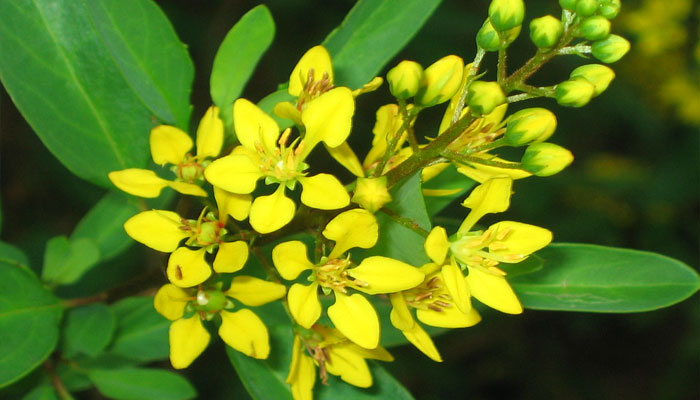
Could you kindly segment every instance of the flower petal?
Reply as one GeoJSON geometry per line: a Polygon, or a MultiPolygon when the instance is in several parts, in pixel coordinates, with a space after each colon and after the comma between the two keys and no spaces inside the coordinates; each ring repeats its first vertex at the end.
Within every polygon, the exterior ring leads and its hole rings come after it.
{"type": "Polygon", "coordinates": [[[176,165],[183,161],[187,153],[193,146],[192,139],[183,131],[173,126],[165,125],[161,125],[152,129],[149,138],[151,153],[154,162],[159,165],[171,164],[176,165]]]}
{"type": "Polygon", "coordinates": [[[251,193],[255,188],[258,179],[263,176],[258,163],[246,154],[232,154],[213,161],[204,171],[204,175],[207,181],[213,185],[232,193],[245,194],[251,193]]]}
{"type": "Polygon", "coordinates": [[[148,198],[154,198],[159,196],[162,189],[168,185],[168,181],[159,177],[151,170],[133,168],[111,172],[107,175],[114,185],[121,190],[132,195],[148,198]]]}
{"type": "Polygon", "coordinates": [[[440,354],[431,338],[420,325],[416,323],[410,330],[402,330],[403,334],[409,342],[426,355],[437,362],[443,362],[440,354]]]}
{"type": "Polygon", "coordinates": [[[205,350],[208,345],[210,340],[210,336],[208,332],[203,326],[198,315],[196,314],[188,319],[181,319],[176,321],[171,324],[169,330],[170,358],[172,366],[176,369],[182,369],[188,366],[205,350]]]}
{"type": "Polygon", "coordinates": [[[306,355],[299,336],[295,335],[293,345],[292,360],[290,364],[289,373],[285,381],[290,384],[293,397],[296,400],[313,400],[313,395],[312,390],[316,380],[315,365],[312,359],[306,355]]]}
{"type": "Polygon", "coordinates": [[[284,185],[279,185],[278,189],[272,195],[257,197],[253,202],[250,211],[249,221],[251,225],[257,232],[265,234],[273,232],[281,228],[289,223],[293,219],[295,211],[295,203],[284,195],[284,185]]]}
{"type": "Polygon", "coordinates": [[[339,331],[349,339],[358,345],[365,348],[371,349],[375,348],[379,345],[380,327],[378,317],[374,308],[368,300],[363,296],[357,293],[349,296],[335,291],[336,302],[328,308],[328,316],[339,331]]]}
{"type": "Polygon", "coordinates": [[[301,177],[298,179],[303,188],[301,195],[301,202],[306,205],[313,208],[327,210],[333,210],[345,207],[350,203],[350,197],[342,184],[335,176],[328,174],[323,173],[310,177],[301,177]]]}
{"type": "Polygon", "coordinates": [[[426,253],[430,259],[439,265],[443,265],[449,249],[449,244],[446,229],[437,225],[430,232],[424,243],[424,248],[426,253]]]}
{"type": "Polygon", "coordinates": [[[322,46],[318,45],[311,48],[303,55],[294,68],[290,76],[288,91],[291,95],[297,97],[301,94],[308,79],[310,70],[313,70],[313,81],[320,81],[323,77],[325,73],[332,84],[333,80],[333,72],[330,55],[326,49],[322,46]]]}
{"type": "Polygon", "coordinates": [[[350,133],[355,106],[351,91],[345,87],[337,87],[323,94],[310,102],[302,112],[301,118],[306,130],[304,141],[306,145],[304,149],[302,158],[309,154],[315,145],[322,141],[331,147],[336,147],[341,145],[347,138],[350,133]]]}
{"type": "Polygon", "coordinates": [[[204,258],[205,254],[205,249],[191,250],[184,247],[180,247],[172,253],[168,261],[168,265],[166,273],[170,282],[180,287],[190,287],[195,286],[207,280],[211,274],[211,269],[204,258]]]}
{"type": "Polygon", "coordinates": [[[179,228],[183,225],[181,221],[181,217],[175,212],[164,210],[150,210],[141,212],[130,218],[124,224],[124,228],[127,234],[133,239],[155,250],[163,252],[173,252],[178,246],[183,239],[189,236],[188,232],[179,228]]]}
{"type": "Polygon", "coordinates": [[[499,261],[506,262],[519,262],[534,252],[547,246],[552,240],[552,233],[546,229],[532,225],[511,221],[503,221],[490,226],[488,230],[495,239],[489,245],[489,252],[499,256],[499,261]]]}
{"type": "Polygon", "coordinates": [[[238,194],[226,191],[218,187],[214,186],[214,194],[218,208],[220,221],[225,223],[229,215],[238,221],[243,221],[248,217],[252,201],[252,196],[249,194],[238,194]]]}
{"type": "Polygon", "coordinates": [[[318,298],[318,283],[314,282],[309,285],[303,285],[299,283],[295,283],[289,288],[287,296],[290,312],[297,323],[303,327],[308,329],[320,318],[322,310],[321,304],[318,298]]]}
{"type": "Polygon", "coordinates": [[[182,289],[172,284],[165,284],[159,289],[154,298],[154,307],[158,313],[159,313],[169,320],[174,321],[180,319],[184,314],[185,307],[191,297],[182,289]]]}
{"type": "Polygon", "coordinates": [[[476,187],[462,204],[463,206],[472,209],[463,222],[457,233],[464,233],[469,231],[479,219],[486,214],[491,213],[504,212],[509,206],[512,187],[512,179],[509,177],[495,177],[476,187]]]}
{"type": "Polygon", "coordinates": [[[506,280],[504,276],[492,274],[480,270],[476,268],[469,268],[469,273],[465,279],[471,291],[471,295],[484,304],[499,311],[510,314],[520,314],[523,310],[522,306],[516,295],[506,280]]]}
{"type": "MultiPolygon", "coordinates": [[[[514,180],[532,176],[531,173],[522,169],[512,168],[506,168],[476,163],[470,165],[464,164],[458,166],[457,170],[462,174],[480,183],[483,183],[495,177],[502,176],[507,176],[514,180]]],[[[516,165],[516,163],[501,159],[497,157],[490,157],[489,159],[496,162],[516,165]]]]}
{"type": "Polygon", "coordinates": [[[390,318],[392,325],[398,329],[403,331],[412,329],[415,322],[402,293],[392,293],[388,295],[392,306],[392,310],[390,314],[390,318]]]}
{"type": "Polygon", "coordinates": [[[415,316],[422,322],[431,326],[447,328],[454,328],[469,327],[478,323],[482,319],[476,310],[473,306],[468,313],[464,313],[454,306],[445,308],[441,311],[436,311],[429,309],[418,309],[415,316]]]}
{"type": "Polygon", "coordinates": [[[260,306],[283,297],[286,293],[286,286],[273,282],[249,276],[238,276],[234,277],[229,288],[225,293],[248,306],[260,306]]]}
{"type": "Polygon", "coordinates": [[[297,278],[301,272],[313,268],[314,265],[310,262],[307,256],[307,249],[305,244],[300,241],[289,241],[278,244],[272,251],[272,259],[275,267],[283,278],[287,280],[293,280],[297,278]]]}
{"type": "Polygon", "coordinates": [[[362,177],[366,176],[357,156],[347,142],[343,142],[342,144],[336,147],[325,146],[330,155],[350,172],[357,177],[362,177]]]}
{"type": "Polygon", "coordinates": [[[208,197],[206,191],[199,186],[195,184],[185,182],[175,181],[166,181],[168,186],[181,194],[204,197],[208,197]]]}
{"type": "Polygon", "coordinates": [[[346,346],[331,346],[328,351],[329,356],[325,365],[328,372],[339,377],[344,381],[358,387],[366,388],[371,386],[373,382],[371,374],[365,359],[350,347],[346,346]]]}
{"type": "Polygon", "coordinates": [[[279,127],[273,118],[268,115],[253,103],[245,99],[241,98],[235,101],[233,105],[233,110],[234,128],[238,139],[244,147],[251,151],[257,151],[259,146],[263,146],[270,151],[277,148],[277,140],[280,134],[279,127]]]}
{"type": "Polygon", "coordinates": [[[342,213],[338,215],[329,222],[323,232],[325,237],[336,242],[334,247],[329,256],[329,259],[338,258],[349,249],[354,247],[365,248],[371,248],[376,244],[378,237],[378,225],[376,219],[373,214],[363,209],[353,209],[342,213]]]}
{"type": "Polygon", "coordinates": [[[242,309],[234,313],[223,310],[220,313],[222,321],[221,325],[218,331],[219,335],[227,345],[242,353],[254,358],[261,359],[266,359],[270,352],[268,331],[261,319],[253,312],[247,309],[242,309]]]}
{"type": "Polygon", "coordinates": [[[443,266],[441,270],[443,281],[454,305],[463,313],[468,313],[471,308],[471,300],[469,288],[465,281],[461,268],[454,263],[443,266]]]}
{"type": "Polygon", "coordinates": [[[358,266],[347,271],[349,275],[357,280],[368,284],[368,286],[359,289],[367,294],[391,293],[413,288],[422,283],[426,276],[417,268],[397,260],[391,258],[380,256],[372,256],[364,259],[358,266]]]}
{"type": "Polygon", "coordinates": [[[208,157],[217,157],[220,153],[223,145],[224,133],[224,126],[223,122],[219,117],[219,108],[215,106],[210,106],[200,121],[196,135],[196,140],[197,156],[201,159],[208,157]]]}
{"type": "Polygon", "coordinates": [[[281,102],[276,104],[273,110],[274,114],[281,118],[289,119],[294,122],[294,124],[301,126],[303,124],[301,120],[301,112],[297,109],[296,105],[289,102],[281,102]]]}
{"type": "Polygon", "coordinates": [[[234,242],[226,242],[220,243],[217,254],[213,263],[214,270],[219,273],[231,273],[239,271],[244,267],[249,255],[248,247],[245,241],[236,241],[234,242]]]}

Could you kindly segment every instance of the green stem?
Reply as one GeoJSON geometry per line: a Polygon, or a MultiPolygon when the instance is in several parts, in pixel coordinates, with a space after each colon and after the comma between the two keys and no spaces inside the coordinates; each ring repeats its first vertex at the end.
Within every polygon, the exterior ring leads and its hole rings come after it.
{"type": "Polygon", "coordinates": [[[514,169],[522,169],[522,164],[520,163],[495,161],[466,155],[447,150],[442,153],[446,158],[462,163],[473,163],[497,167],[501,168],[514,169]]]}
{"type": "Polygon", "coordinates": [[[507,57],[506,52],[505,41],[501,39],[501,46],[498,51],[497,75],[497,83],[502,84],[506,78],[507,68],[506,63],[507,57]]]}
{"type": "Polygon", "coordinates": [[[58,375],[51,360],[46,360],[43,365],[45,369],[51,380],[51,382],[58,395],[61,400],[74,400],[74,398],[67,389],[58,375]]]}
{"type": "Polygon", "coordinates": [[[410,123],[411,119],[408,112],[406,101],[402,99],[399,99],[399,110],[401,115],[404,122],[409,121],[408,125],[406,129],[408,141],[414,153],[419,150],[419,145],[413,128],[410,123]]]}
{"type": "Polygon", "coordinates": [[[404,132],[406,132],[410,127],[410,123],[413,118],[418,114],[422,107],[414,106],[415,107],[405,114],[410,118],[404,120],[402,115],[403,122],[400,128],[388,141],[386,150],[379,165],[374,170],[381,175],[384,169],[391,158],[395,155],[396,151],[396,147],[398,143],[404,132]]]}
{"type": "Polygon", "coordinates": [[[468,94],[471,82],[478,72],[481,63],[486,53],[484,49],[479,47],[477,51],[476,55],[472,63],[472,66],[467,77],[456,107],[454,113],[452,117],[451,123],[455,124],[460,118],[465,105],[466,98],[468,94]]]}
{"type": "Polygon", "coordinates": [[[419,224],[410,218],[404,217],[398,214],[392,210],[385,207],[379,210],[388,216],[395,222],[411,230],[424,237],[428,236],[429,232],[419,226],[419,224]]]}

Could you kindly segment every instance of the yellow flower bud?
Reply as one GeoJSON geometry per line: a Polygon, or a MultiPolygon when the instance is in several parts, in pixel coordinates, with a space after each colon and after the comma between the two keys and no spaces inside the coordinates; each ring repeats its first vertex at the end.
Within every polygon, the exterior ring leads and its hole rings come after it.
{"type": "Polygon", "coordinates": [[[525,5],[523,0],[493,0],[489,7],[488,13],[492,24],[497,31],[505,31],[522,24],[525,12],[525,5]]]}
{"type": "Polygon", "coordinates": [[[550,143],[543,142],[532,144],[527,148],[521,160],[523,168],[537,176],[548,176],[553,175],[559,172],[569,165],[573,160],[573,154],[568,150],[560,146],[550,143]]]}
{"type": "Polygon", "coordinates": [[[490,113],[498,106],[506,102],[506,98],[499,84],[495,82],[474,81],[470,86],[466,101],[473,114],[478,115],[482,115],[490,113]]]}
{"type": "Polygon", "coordinates": [[[390,202],[392,199],[387,189],[387,180],[386,176],[375,178],[358,178],[356,187],[352,198],[352,202],[357,203],[367,210],[373,213],[380,209],[384,205],[390,202]]]}
{"type": "Polygon", "coordinates": [[[508,119],[506,131],[504,135],[505,141],[512,146],[520,146],[534,141],[539,142],[546,140],[554,133],[557,123],[555,115],[549,110],[542,108],[529,108],[517,112],[508,119]]]}
{"type": "Polygon", "coordinates": [[[532,20],[529,26],[530,30],[530,37],[533,43],[539,48],[551,48],[557,44],[563,33],[563,26],[561,21],[557,18],[550,15],[546,15],[532,20]]]}
{"type": "Polygon", "coordinates": [[[608,36],[606,39],[597,41],[592,44],[592,53],[595,58],[605,63],[612,63],[617,61],[623,57],[630,49],[630,43],[623,37],[614,34],[608,36]]]}
{"type": "Polygon", "coordinates": [[[610,33],[611,24],[609,20],[602,16],[593,16],[585,19],[579,26],[577,34],[588,40],[595,41],[605,39],[610,33]]]}
{"type": "Polygon", "coordinates": [[[610,68],[606,66],[598,64],[590,64],[578,67],[571,72],[570,78],[583,78],[590,82],[594,87],[594,97],[604,92],[615,77],[614,71],[610,68]]]}
{"type": "Polygon", "coordinates": [[[424,71],[420,87],[415,98],[416,103],[427,108],[447,101],[458,91],[461,84],[464,68],[464,63],[461,57],[453,55],[448,55],[435,62],[424,71]]]}
{"type": "Polygon", "coordinates": [[[576,77],[558,84],[555,90],[555,98],[560,105],[571,107],[581,107],[587,104],[593,96],[595,92],[595,87],[588,80],[576,77]]]}
{"type": "Polygon", "coordinates": [[[500,33],[495,30],[489,19],[487,19],[477,34],[476,41],[479,47],[480,47],[487,51],[498,51],[502,46],[506,47],[516,39],[520,33],[521,27],[520,25],[506,31],[500,33]],[[505,43],[501,43],[501,39],[505,39],[505,43]]]}
{"type": "Polygon", "coordinates": [[[387,79],[390,91],[394,97],[404,100],[414,96],[417,92],[419,88],[423,74],[423,69],[421,65],[413,61],[404,60],[402,61],[387,73],[387,79]]]}
{"type": "Polygon", "coordinates": [[[599,6],[599,13],[606,18],[611,20],[615,18],[618,14],[621,8],[621,4],[620,0],[602,0],[599,6]]]}
{"type": "Polygon", "coordinates": [[[575,11],[579,16],[584,17],[588,17],[593,15],[596,11],[598,7],[598,0],[578,0],[576,3],[575,11]]]}

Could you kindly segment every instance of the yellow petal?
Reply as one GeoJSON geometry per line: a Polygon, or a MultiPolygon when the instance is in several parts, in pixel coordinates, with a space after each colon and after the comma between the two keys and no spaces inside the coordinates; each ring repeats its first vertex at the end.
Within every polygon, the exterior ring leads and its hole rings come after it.
{"type": "Polygon", "coordinates": [[[217,157],[220,153],[222,148],[224,136],[224,126],[223,122],[219,117],[219,108],[215,106],[210,106],[205,113],[199,124],[197,131],[196,138],[197,156],[201,158],[210,157],[217,157]]]}
{"type": "Polygon", "coordinates": [[[304,354],[304,350],[299,337],[295,335],[293,347],[292,360],[290,366],[290,370],[286,380],[291,386],[292,395],[294,400],[313,400],[313,395],[312,390],[316,380],[315,365],[312,359],[304,354]]]}
{"type": "Polygon", "coordinates": [[[328,308],[328,316],[339,331],[349,339],[358,345],[365,348],[372,349],[377,347],[379,343],[380,329],[379,320],[375,310],[369,301],[363,296],[357,293],[349,296],[335,291],[336,302],[328,308]]]}
{"type": "Polygon", "coordinates": [[[297,283],[293,284],[289,290],[287,295],[290,312],[298,324],[305,328],[309,329],[320,317],[322,310],[321,304],[318,298],[318,283],[314,282],[309,285],[304,285],[297,283]]]}
{"type": "Polygon", "coordinates": [[[462,204],[463,206],[472,209],[459,228],[459,233],[468,232],[480,218],[489,213],[503,212],[509,207],[512,188],[512,179],[509,177],[495,177],[476,187],[462,204]]]}
{"type": "Polygon", "coordinates": [[[327,210],[332,210],[346,207],[350,201],[350,197],[341,182],[335,176],[328,174],[322,173],[311,177],[301,177],[298,179],[302,186],[301,202],[306,205],[313,208],[327,210]]]}
{"type": "Polygon", "coordinates": [[[132,168],[123,170],[110,172],[108,176],[114,185],[121,190],[132,195],[148,198],[154,198],[159,196],[162,189],[168,185],[168,181],[157,176],[153,171],[149,170],[132,168]]]}
{"type": "Polygon", "coordinates": [[[165,125],[161,125],[152,129],[149,138],[151,153],[154,162],[159,165],[172,164],[176,165],[183,161],[188,151],[192,148],[193,144],[192,139],[183,131],[173,126],[165,125]]]}
{"type": "Polygon", "coordinates": [[[370,371],[364,358],[349,347],[345,346],[331,346],[328,352],[329,356],[325,365],[328,372],[339,377],[344,381],[358,387],[366,388],[371,386],[373,381],[370,371]]]}
{"type": "Polygon", "coordinates": [[[195,184],[185,182],[175,181],[166,181],[168,186],[181,194],[190,195],[196,196],[207,197],[207,192],[199,186],[195,184]]]}
{"type": "Polygon", "coordinates": [[[247,243],[243,241],[238,241],[234,242],[226,242],[220,243],[213,265],[214,270],[219,273],[232,273],[241,270],[247,261],[249,255],[247,243]]]}
{"type": "Polygon", "coordinates": [[[330,82],[333,83],[333,71],[330,56],[328,52],[324,47],[319,45],[311,48],[300,59],[290,75],[288,91],[291,95],[297,97],[301,94],[306,83],[309,77],[309,71],[313,69],[313,79],[315,82],[319,81],[326,75],[330,82]]]}
{"type": "Polygon", "coordinates": [[[174,321],[182,318],[186,304],[190,300],[190,296],[182,289],[172,284],[165,284],[159,289],[154,298],[154,307],[158,313],[159,313],[169,320],[174,321]]]}
{"type": "Polygon", "coordinates": [[[388,295],[392,306],[392,310],[390,314],[390,319],[393,326],[400,330],[404,331],[412,329],[415,322],[408,307],[402,293],[392,293],[388,295]]]}
{"type": "MultiPolygon", "coordinates": [[[[512,168],[506,168],[488,165],[474,163],[470,165],[458,165],[457,171],[480,183],[483,183],[494,177],[503,176],[507,176],[514,180],[531,176],[531,173],[522,169],[512,168]]],[[[492,161],[515,165],[515,163],[495,157],[488,157],[492,161]]]]}
{"type": "Polygon", "coordinates": [[[489,245],[489,253],[499,256],[499,261],[506,262],[519,262],[534,252],[547,246],[552,240],[552,234],[549,230],[532,225],[511,221],[502,221],[489,227],[489,231],[495,239],[489,245]]]}
{"type": "Polygon", "coordinates": [[[214,161],[205,169],[204,173],[205,179],[213,185],[230,192],[241,194],[248,194],[254,190],[258,179],[263,176],[258,163],[246,154],[233,154],[221,158],[214,161]]]}
{"type": "Polygon", "coordinates": [[[443,362],[439,352],[435,346],[431,338],[420,325],[416,323],[410,330],[402,330],[403,334],[409,342],[426,355],[437,362],[443,362]]]}
{"type": "Polygon", "coordinates": [[[234,277],[229,288],[226,292],[227,295],[236,299],[248,306],[259,306],[281,298],[286,294],[286,286],[273,282],[249,276],[238,276],[234,277]]]}
{"type": "Polygon", "coordinates": [[[168,261],[168,265],[166,273],[170,282],[180,287],[190,287],[195,286],[207,280],[211,274],[211,269],[204,258],[205,254],[205,249],[191,250],[184,247],[180,247],[172,253],[168,261]]]}
{"type": "Polygon", "coordinates": [[[422,322],[431,326],[447,328],[454,328],[469,327],[478,323],[482,319],[476,310],[473,306],[468,313],[464,313],[454,306],[445,308],[441,311],[436,311],[429,309],[418,309],[415,316],[422,322]]]}
{"type": "Polygon", "coordinates": [[[173,252],[184,238],[188,237],[189,233],[179,228],[182,226],[181,217],[175,212],[164,210],[150,210],[139,213],[128,219],[124,224],[124,228],[127,234],[133,239],[155,250],[163,252],[173,252]]]}
{"type": "Polygon", "coordinates": [[[218,208],[220,221],[226,224],[227,216],[230,216],[239,221],[245,220],[249,214],[252,201],[252,196],[248,194],[238,194],[226,191],[218,187],[214,186],[214,194],[218,208]]]}
{"type": "Polygon", "coordinates": [[[372,256],[364,259],[358,266],[347,271],[349,275],[357,280],[368,284],[368,286],[359,289],[370,294],[389,293],[396,292],[409,289],[415,287],[424,281],[425,275],[417,268],[397,260],[391,258],[380,256],[372,256]]]}
{"type": "Polygon", "coordinates": [[[350,172],[357,177],[364,177],[364,171],[357,156],[347,142],[343,142],[342,144],[336,147],[330,147],[326,144],[325,146],[330,155],[350,172]]]}
{"type": "Polygon", "coordinates": [[[354,247],[365,248],[371,248],[376,244],[378,237],[378,225],[376,219],[373,214],[363,209],[353,209],[342,213],[331,220],[323,231],[323,235],[327,238],[336,242],[334,247],[329,256],[330,259],[338,258],[349,249],[354,247]]]}
{"type": "Polygon", "coordinates": [[[310,262],[307,256],[307,249],[305,244],[300,241],[289,241],[276,245],[272,252],[272,259],[274,265],[282,277],[287,280],[293,280],[297,278],[302,271],[313,268],[314,265],[310,262]]]}
{"type": "Polygon", "coordinates": [[[263,146],[271,151],[277,147],[277,140],[280,133],[279,128],[275,120],[250,101],[240,98],[235,101],[233,105],[233,110],[234,128],[238,139],[244,147],[252,151],[257,151],[258,146],[263,146]]]}
{"type": "Polygon", "coordinates": [[[351,350],[355,353],[366,359],[373,359],[390,362],[394,360],[393,356],[384,348],[380,346],[372,349],[363,348],[350,341],[345,340],[332,346],[335,349],[347,348],[351,350]]]}
{"type": "Polygon", "coordinates": [[[174,322],[170,326],[169,332],[170,354],[171,365],[176,369],[187,368],[206,348],[210,340],[210,335],[203,326],[198,315],[197,314],[187,319],[181,319],[174,322]]]}
{"type": "Polygon", "coordinates": [[[430,232],[424,243],[424,248],[426,253],[430,259],[439,265],[443,265],[449,249],[449,244],[446,230],[442,227],[436,226],[430,232]]]}
{"type": "Polygon", "coordinates": [[[303,157],[309,154],[313,147],[321,141],[325,142],[329,147],[336,147],[341,145],[347,138],[351,130],[352,122],[355,106],[351,91],[345,87],[337,87],[323,94],[310,102],[302,112],[301,118],[306,130],[304,138],[304,142],[306,146],[303,151],[303,157]]]}
{"type": "Polygon", "coordinates": [[[449,167],[451,163],[438,163],[433,165],[426,167],[421,170],[421,178],[422,182],[426,182],[438,175],[442,172],[448,167],[449,167]]]}
{"type": "Polygon", "coordinates": [[[249,220],[251,225],[257,232],[265,234],[273,232],[281,228],[289,223],[293,219],[295,211],[295,203],[284,195],[284,185],[279,185],[278,189],[272,195],[257,197],[253,202],[251,207],[249,220]]]}
{"type": "Polygon", "coordinates": [[[301,113],[297,107],[293,104],[289,102],[280,102],[275,105],[273,111],[278,117],[288,119],[294,122],[294,124],[301,126],[303,124],[301,120],[301,113]]]}
{"type": "Polygon", "coordinates": [[[270,352],[268,331],[265,325],[255,313],[247,309],[242,309],[234,313],[223,310],[220,313],[222,320],[218,333],[225,343],[236,350],[251,357],[259,359],[266,359],[270,352]]]}
{"type": "Polygon", "coordinates": [[[508,314],[520,314],[523,310],[521,303],[506,280],[504,276],[487,273],[476,268],[469,268],[469,272],[466,281],[471,291],[471,295],[487,306],[508,314]]]}
{"type": "Polygon", "coordinates": [[[443,281],[454,305],[463,313],[468,313],[471,308],[471,299],[468,285],[466,283],[461,269],[455,264],[448,264],[443,266],[441,270],[443,281]]]}

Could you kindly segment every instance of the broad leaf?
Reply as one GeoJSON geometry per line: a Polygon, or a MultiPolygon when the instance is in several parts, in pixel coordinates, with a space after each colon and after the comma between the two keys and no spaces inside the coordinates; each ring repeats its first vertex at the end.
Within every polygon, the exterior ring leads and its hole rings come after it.
{"type": "Polygon", "coordinates": [[[88,371],[88,375],[101,393],[107,397],[120,400],[139,400],[143,399],[156,400],[181,400],[194,398],[196,394],[195,390],[187,380],[176,373],[165,370],[142,368],[127,367],[115,369],[100,369],[88,371]]]}
{"type": "Polygon", "coordinates": [[[649,311],[669,306],[686,299],[697,291],[700,286],[700,278],[696,272],[680,261],[654,253],[593,245],[560,243],[551,245],[537,253],[544,261],[544,267],[541,271],[515,277],[510,282],[526,308],[553,310],[620,313],[649,311]]]}
{"type": "Polygon", "coordinates": [[[26,396],[22,397],[22,400],[58,400],[59,398],[54,389],[50,384],[43,384],[38,386],[31,391],[26,396]]]}
{"type": "Polygon", "coordinates": [[[467,191],[475,186],[476,182],[459,173],[452,163],[448,167],[433,178],[423,183],[422,187],[425,198],[425,202],[428,213],[431,217],[436,215],[457,199],[464,199],[467,191]]]}
{"type": "Polygon", "coordinates": [[[0,262],[5,262],[11,264],[17,264],[25,266],[29,266],[29,262],[27,256],[18,248],[8,243],[0,241],[0,262]]]}
{"type": "Polygon", "coordinates": [[[100,354],[110,342],[116,326],[116,319],[113,313],[109,307],[102,303],[96,303],[72,309],[67,312],[63,326],[63,336],[61,348],[64,357],[71,358],[79,353],[94,357],[100,354]]]}
{"type": "Polygon", "coordinates": [[[170,322],[155,311],[152,297],[131,297],[114,304],[111,307],[117,318],[117,329],[114,335],[113,341],[107,351],[111,354],[143,362],[159,360],[167,358],[169,353],[168,340],[168,330],[170,322]]]}
{"type": "Polygon", "coordinates": [[[58,284],[69,284],[76,281],[89,269],[96,264],[99,259],[99,249],[93,240],[88,238],[79,238],[71,241],[64,236],[59,236],[51,239],[47,242],[44,258],[44,266],[42,272],[42,279],[47,282],[58,284]]]}
{"type": "Polygon", "coordinates": [[[45,360],[57,345],[59,334],[59,325],[63,309],[58,299],[45,289],[33,273],[26,268],[0,261],[0,331],[2,335],[0,342],[0,388],[17,380],[28,373],[45,360]]]}

